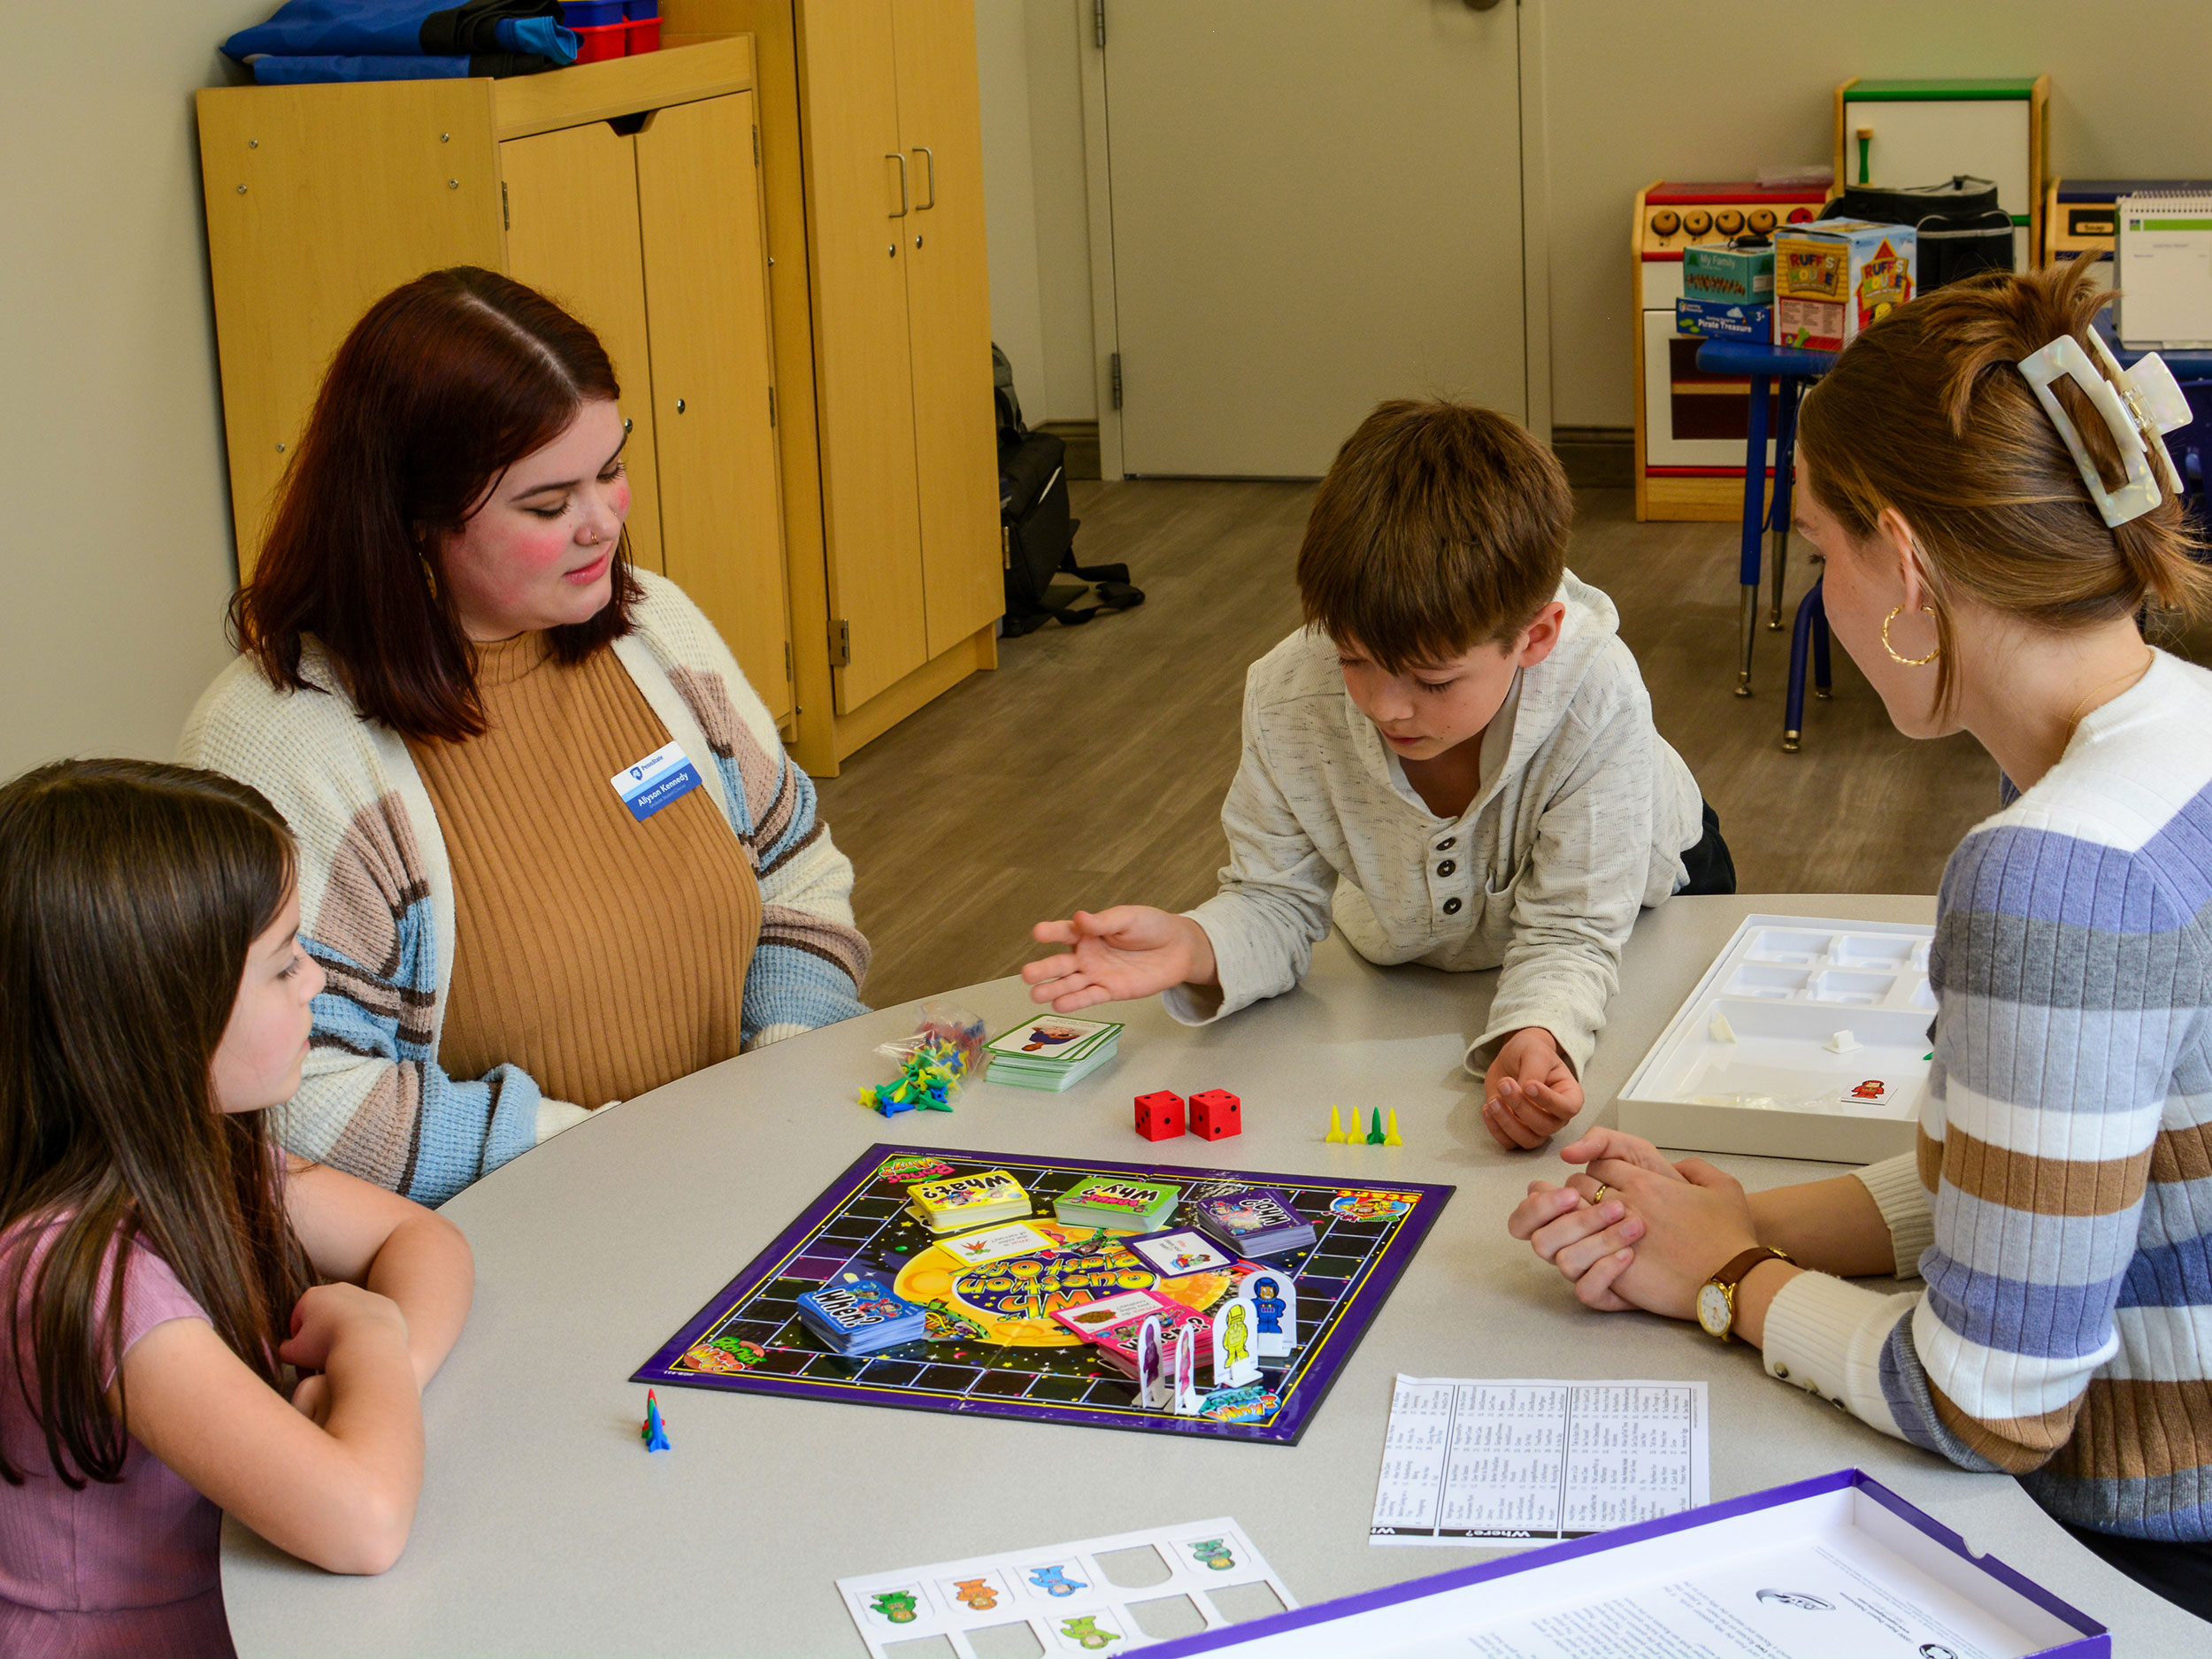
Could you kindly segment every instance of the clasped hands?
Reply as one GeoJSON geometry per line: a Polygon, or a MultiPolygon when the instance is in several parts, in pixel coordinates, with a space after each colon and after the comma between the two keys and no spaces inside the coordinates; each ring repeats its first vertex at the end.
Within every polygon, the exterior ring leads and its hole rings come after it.
{"type": "Polygon", "coordinates": [[[1508,1230],[1571,1280],[1577,1298],[1593,1309],[1609,1311],[1635,1308],[1671,1317],[1692,1318],[1698,1291],[1724,1263],[1759,1242],[1749,1202],[1740,1182],[1700,1158],[1671,1163],[1647,1141],[1606,1128],[1594,1128],[1560,1151],[1563,1161],[1584,1167],[1561,1186],[1537,1179],[1509,1217],[1508,1230]]]}
{"type": "MultiPolygon", "coordinates": [[[[1039,943],[1067,946],[1069,949],[1025,964],[1020,972],[1033,1000],[1068,1015],[1103,1002],[1140,999],[1184,985],[1218,996],[1218,969],[1210,938],[1196,921],[1149,906],[1125,905],[1037,924],[1032,935],[1039,943]]],[[[1537,1148],[1575,1118],[1586,1102],[1580,1085],[1551,1031],[1532,1025],[1507,1035],[1486,1072],[1483,1122],[1494,1139],[1507,1150],[1537,1148]]]]}

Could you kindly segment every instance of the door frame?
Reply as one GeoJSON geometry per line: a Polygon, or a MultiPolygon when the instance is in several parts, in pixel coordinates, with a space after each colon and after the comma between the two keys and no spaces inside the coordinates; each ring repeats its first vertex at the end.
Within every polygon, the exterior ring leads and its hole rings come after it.
{"type": "MultiPolygon", "coordinates": [[[[1549,300],[1549,180],[1546,117],[1546,0],[1516,0],[1522,216],[1525,393],[1528,428],[1546,444],[1551,440],[1553,401],[1549,300]]],[[[1115,287],[1109,123],[1104,51],[1097,38],[1093,0],[1065,0],[1078,11],[1081,42],[1081,98],[1093,311],[1094,369],[1101,477],[1110,481],[1123,479],[1121,419],[1112,397],[1112,361],[1119,348],[1115,287]]],[[[1107,0],[1106,12],[1110,29],[1112,1],[1107,0]]]]}

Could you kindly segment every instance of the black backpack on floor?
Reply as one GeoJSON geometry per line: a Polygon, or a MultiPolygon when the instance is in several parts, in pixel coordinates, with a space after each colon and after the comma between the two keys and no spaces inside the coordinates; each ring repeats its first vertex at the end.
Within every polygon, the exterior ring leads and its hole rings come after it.
{"type": "Polygon", "coordinates": [[[1004,631],[1009,637],[1023,635],[1053,618],[1070,627],[1088,623],[1102,611],[1124,611],[1142,603],[1146,595],[1130,583],[1126,565],[1082,565],[1076,563],[1071,542],[1080,522],[1071,516],[1063,441],[1055,435],[1027,430],[1011,382],[1010,364],[994,344],[995,396],[997,407],[1002,531],[1006,608],[1004,631]],[[1064,572],[1096,588],[1096,603],[1083,606],[1084,588],[1053,585],[1054,575],[1064,572]]]}

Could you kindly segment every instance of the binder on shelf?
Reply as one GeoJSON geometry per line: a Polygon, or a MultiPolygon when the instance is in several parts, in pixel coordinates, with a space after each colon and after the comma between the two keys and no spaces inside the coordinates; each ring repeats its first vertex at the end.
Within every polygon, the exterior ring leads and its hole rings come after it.
{"type": "Polygon", "coordinates": [[[2120,288],[2117,325],[2123,343],[2134,349],[2212,345],[2212,192],[2140,191],[2120,197],[2116,203],[2116,286],[2120,288]]]}

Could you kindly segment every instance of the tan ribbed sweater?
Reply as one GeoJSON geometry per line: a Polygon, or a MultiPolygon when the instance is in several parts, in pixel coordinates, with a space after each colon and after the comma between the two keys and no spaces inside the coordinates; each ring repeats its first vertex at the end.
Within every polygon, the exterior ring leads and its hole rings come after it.
{"type": "Polygon", "coordinates": [[[440,1056],[450,1076],[473,1079],[511,1063],[534,1076],[547,1096],[593,1107],[633,1096],[739,1053],[744,980],[762,922],[758,887],[742,848],[703,786],[638,822],[618,796],[609,779],[669,742],[670,733],[610,649],[572,667],[553,661],[543,633],[474,648],[487,733],[465,742],[409,741],[444,833],[454,886],[456,949],[440,1056]]]}

